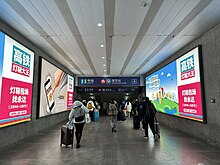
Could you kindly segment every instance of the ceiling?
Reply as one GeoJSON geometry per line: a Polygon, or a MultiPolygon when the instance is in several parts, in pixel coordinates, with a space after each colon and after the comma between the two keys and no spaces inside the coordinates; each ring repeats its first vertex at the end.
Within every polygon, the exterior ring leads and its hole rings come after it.
{"type": "Polygon", "coordinates": [[[75,74],[80,75],[112,75],[117,76],[142,75],[197,38],[207,31],[220,23],[220,0],[0,0],[0,18],[51,56],[65,66],[75,74]],[[96,26],[100,22],[104,26],[96,26]],[[99,46],[104,44],[104,48],[99,46]]]}

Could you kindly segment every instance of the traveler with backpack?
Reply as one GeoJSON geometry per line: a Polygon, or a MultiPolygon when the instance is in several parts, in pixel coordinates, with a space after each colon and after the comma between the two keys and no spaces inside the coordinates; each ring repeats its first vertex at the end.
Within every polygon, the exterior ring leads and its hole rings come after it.
{"type": "Polygon", "coordinates": [[[145,136],[143,136],[147,139],[149,138],[148,133],[148,125],[149,125],[152,132],[154,136],[155,141],[156,141],[158,137],[155,132],[154,121],[156,112],[156,108],[155,108],[153,103],[150,101],[148,97],[144,97],[143,100],[141,108],[141,118],[143,121],[143,127],[145,131],[145,136]]]}
{"type": "Polygon", "coordinates": [[[85,116],[86,113],[89,113],[89,110],[84,106],[82,102],[78,101],[76,101],[73,103],[73,107],[69,115],[69,120],[67,124],[68,129],[73,130],[74,125],[76,129],[75,133],[76,141],[76,147],[77,149],[81,147],[80,144],[81,139],[84,126],[86,121],[85,116]]]}
{"type": "Polygon", "coordinates": [[[117,131],[116,128],[116,123],[118,111],[117,104],[117,102],[112,99],[110,103],[109,104],[108,113],[110,117],[110,122],[112,129],[111,130],[112,132],[116,132],[117,131]]]}

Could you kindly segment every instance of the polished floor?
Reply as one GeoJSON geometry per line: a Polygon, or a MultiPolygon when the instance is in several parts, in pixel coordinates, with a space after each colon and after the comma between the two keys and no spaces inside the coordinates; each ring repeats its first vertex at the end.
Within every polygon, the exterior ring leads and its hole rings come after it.
{"type": "Polygon", "coordinates": [[[123,122],[117,122],[118,132],[113,132],[112,134],[108,117],[101,117],[99,122],[92,123],[91,125],[85,125],[80,149],[76,149],[74,140],[74,147],[60,147],[60,128],[63,123],[56,125],[53,127],[43,131],[32,137],[23,140],[15,144],[0,151],[0,165],[69,165],[73,164],[80,165],[220,165],[220,149],[207,144],[203,141],[194,138],[181,132],[169,128],[161,125],[161,139],[155,142],[151,133],[149,140],[144,139],[144,131],[140,129],[135,131],[132,126],[132,119],[129,119],[123,122]]]}

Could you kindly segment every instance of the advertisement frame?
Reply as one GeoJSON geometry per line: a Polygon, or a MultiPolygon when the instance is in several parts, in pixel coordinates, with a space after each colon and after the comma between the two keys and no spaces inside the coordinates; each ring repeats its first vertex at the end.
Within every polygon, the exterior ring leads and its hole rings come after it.
{"type": "MultiPolygon", "coordinates": [[[[198,65],[199,70],[200,82],[201,100],[205,100],[207,99],[205,99],[204,76],[203,64],[202,51],[202,45],[197,45],[188,51],[174,58],[169,62],[152,71],[145,75],[145,88],[146,86],[146,77],[147,77],[152,74],[156,72],[166,66],[180,58],[188,53],[193,50],[197,48],[198,48],[198,53],[199,67],[198,65]]],[[[173,115],[167,113],[159,112],[159,113],[170,116],[188,120],[198,122],[200,123],[207,124],[207,118],[206,107],[206,103],[207,102],[203,101],[202,102],[201,104],[202,108],[203,121],[194,120],[189,118],[173,115]]],[[[145,89],[145,96],[147,96],[146,90],[148,89],[145,89]]]]}
{"type": "MultiPolygon", "coordinates": [[[[4,129],[4,128],[16,126],[22,124],[29,123],[27,122],[32,122],[33,118],[33,101],[34,103],[33,99],[34,100],[33,96],[34,92],[35,78],[35,69],[36,63],[35,65],[36,61],[36,54],[34,50],[33,50],[28,46],[24,44],[20,41],[16,39],[10,35],[8,33],[1,30],[0,29],[0,33],[1,33],[5,34],[3,35],[6,36],[13,40],[27,49],[33,53],[33,68],[32,68],[33,70],[32,77],[33,75],[32,80],[32,89],[31,87],[32,93],[31,98],[30,102],[31,100],[30,109],[31,109],[30,116],[30,120],[23,121],[21,122],[17,122],[13,124],[10,124],[6,126],[2,127],[0,127],[0,129],[4,129]]],[[[1,50],[3,51],[4,54],[5,49],[1,50]]],[[[6,47],[4,46],[5,44],[5,42],[4,44],[3,46],[6,47]]]]}
{"type": "MultiPolygon", "coordinates": [[[[38,83],[37,102],[36,118],[37,119],[39,119],[52,116],[55,115],[68,112],[70,110],[67,110],[63,111],[48,115],[42,116],[40,118],[40,108],[41,92],[42,86],[41,82],[42,78],[41,74],[42,70],[42,61],[44,60],[51,64],[52,65],[56,67],[64,72],[68,75],[72,76],[75,79],[75,77],[71,74],[65,71],[52,62],[45,58],[41,56],[39,56],[38,74],[38,81],[39,79],[38,83]]],[[[75,88],[75,80],[73,86],[74,85],[75,88]]],[[[74,89],[73,87],[73,91],[74,93],[74,89]]]]}

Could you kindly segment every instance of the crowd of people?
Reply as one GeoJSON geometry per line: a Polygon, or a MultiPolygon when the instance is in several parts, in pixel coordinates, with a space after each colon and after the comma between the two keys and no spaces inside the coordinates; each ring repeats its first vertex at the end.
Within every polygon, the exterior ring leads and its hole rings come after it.
{"type": "Polygon", "coordinates": [[[80,143],[84,126],[87,121],[88,120],[92,122],[95,121],[94,113],[99,112],[101,112],[101,115],[109,115],[110,119],[111,131],[113,132],[117,132],[116,120],[117,121],[123,121],[132,116],[138,116],[139,122],[143,123],[142,124],[142,129],[143,129],[145,133],[144,138],[148,139],[149,137],[148,128],[148,124],[150,128],[154,137],[155,141],[157,140],[158,136],[155,129],[154,122],[155,118],[156,110],[153,103],[150,101],[148,97],[144,97],[143,96],[142,101],[138,101],[138,99],[134,100],[132,104],[129,100],[122,100],[120,104],[116,100],[112,99],[108,104],[108,102],[104,102],[101,104],[96,101],[97,100],[92,99],[87,101],[85,100],[80,101],[76,101],[73,103],[73,107],[69,115],[69,120],[67,124],[68,129],[72,129],[73,130],[75,125],[76,148],[81,148],[80,143]],[[88,116],[91,118],[87,119],[87,117],[88,116]],[[85,115],[88,114],[90,115],[85,115]]]}

